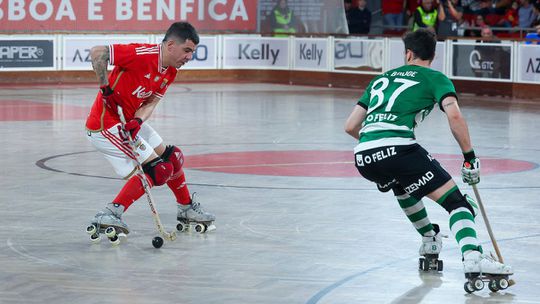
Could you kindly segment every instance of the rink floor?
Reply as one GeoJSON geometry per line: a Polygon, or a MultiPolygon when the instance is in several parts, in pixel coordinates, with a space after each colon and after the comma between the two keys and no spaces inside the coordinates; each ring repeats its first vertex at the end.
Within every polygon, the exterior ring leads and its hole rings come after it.
{"type": "MultiPolygon", "coordinates": [[[[150,241],[156,234],[148,206],[144,198],[135,203],[124,216],[132,231],[127,241],[114,248],[104,238],[100,244],[92,244],[84,229],[93,215],[115,196],[123,183],[105,160],[85,139],[84,121],[97,91],[95,85],[0,86],[0,133],[2,152],[0,163],[0,303],[254,303],[322,304],[330,303],[540,303],[540,159],[540,102],[504,98],[461,96],[460,105],[468,121],[475,150],[482,160],[482,179],[478,187],[505,261],[514,267],[516,284],[503,292],[491,293],[487,288],[471,295],[465,293],[460,253],[452,236],[445,241],[441,257],[444,261],[443,273],[424,273],[417,270],[420,239],[391,194],[378,192],[375,186],[359,176],[352,162],[352,150],[356,142],[343,132],[343,124],[361,92],[357,90],[265,84],[178,84],[172,86],[150,122],[167,143],[181,147],[186,157],[186,173],[190,191],[197,192],[204,208],[216,215],[216,230],[206,234],[182,233],[176,241],[154,250],[150,241]]],[[[437,108],[417,130],[418,141],[449,170],[464,193],[474,194],[459,178],[460,152],[448,128],[444,114],[437,108]]],[[[169,188],[152,189],[164,225],[170,230],[176,225],[176,206],[169,188]]],[[[449,234],[448,217],[443,209],[427,199],[425,203],[432,221],[441,224],[444,233],[449,234]]],[[[492,250],[483,220],[478,219],[479,235],[486,250],[492,250]]]]}

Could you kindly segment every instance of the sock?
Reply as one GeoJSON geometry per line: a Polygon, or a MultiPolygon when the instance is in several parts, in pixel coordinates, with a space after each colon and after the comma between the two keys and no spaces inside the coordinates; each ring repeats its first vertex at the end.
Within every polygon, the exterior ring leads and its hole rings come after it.
{"type": "Polygon", "coordinates": [[[456,239],[463,254],[470,250],[474,250],[482,252],[482,249],[477,238],[476,230],[476,226],[473,215],[470,210],[464,207],[460,207],[450,212],[450,221],[449,219],[450,228],[456,239]]]}
{"type": "MultiPolygon", "coordinates": [[[[112,202],[124,206],[124,213],[129,207],[129,206],[142,196],[143,196],[145,192],[141,179],[140,175],[134,175],[129,179],[120,191],[116,197],[112,202]]],[[[147,180],[149,183],[150,187],[153,187],[152,182],[149,176],[145,175],[147,180]]]]}
{"type": "Polygon", "coordinates": [[[429,219],[425,208],[423,202],[412,197],[406,193],[401,195],[397,195],[396,197],[400,206],[407,216],[419,234],[423,236],[433,236],[436,234],[432,225],[429,219]]]}
{"type": "Polygon", "coordinates": [[[185,179],[185,174],[182,174],[177,177],[174,177],[170,179],[167,183],[167,184],[172,191],[175,196],[178,203],[183,205],[187,205],[191,203],[191,200],[190,193],[187,186],[185,179]]]}

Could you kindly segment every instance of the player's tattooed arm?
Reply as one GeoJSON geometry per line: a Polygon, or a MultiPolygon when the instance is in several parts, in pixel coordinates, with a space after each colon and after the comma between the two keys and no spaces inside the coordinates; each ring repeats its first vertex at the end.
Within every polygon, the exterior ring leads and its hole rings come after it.
{"type": "Polygon", "coordinates": [[[463,152],[472,151],[472,146],[468,128],[467,124],[462,114],[458,105],[457,100],[454,96],[447,96],[442,102],[442,106],[447,116],[450,128],[453,135],[460,147],[463,152]]]}
{"type": "Polygon", "coordinates": [[[442,107],[446,112],[446,109],[457,104],[457,102],[455,98],[445,98],[442,103],[442,107]]]}
{"type": "Polygon", "coordinates": [[[90,53],[91,57],[92,66],[97,76],[100,86],[108,85],[107,69],[108,63],[110,59],[109,46],[96,46],[92,48],[90,53]]]}

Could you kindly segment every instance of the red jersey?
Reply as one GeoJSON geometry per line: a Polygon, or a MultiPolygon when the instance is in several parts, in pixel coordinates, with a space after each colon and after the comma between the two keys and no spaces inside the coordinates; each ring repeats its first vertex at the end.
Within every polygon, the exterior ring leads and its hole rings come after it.
{"type": "Polygon", "coordinates": [[[385,14],[398,14],[403,13],[404,3],[405,0],[384,0],[381,5],[382,13],[385,14]]]}
{"type": "MultiPolygon", "coordinates": [[[[110,64],[115,66],[108,78],[110,86],[115,92],[119,92],[122,103],[123,112],[127,121],[133,118],[135,113],[139,108],[143,104],[152,98],[162,98],[168,87],[175,79],[178,70],[174,67],[163,68],[161,61],[161,44],[144,44],[136,43],[134,44],[115,44],[109,46],[110,56],[110,64]]],[[[101,92],[99,92],[94,102],[86,122],[86,128],[91,131],[99,131],[110,128],[119,122],[119,117],[107,110],[103,103],[101,92]]]]}

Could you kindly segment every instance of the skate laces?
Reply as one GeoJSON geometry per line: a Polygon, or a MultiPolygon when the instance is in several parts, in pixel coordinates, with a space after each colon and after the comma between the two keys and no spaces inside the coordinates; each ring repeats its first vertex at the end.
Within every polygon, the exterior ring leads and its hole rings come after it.
{"type": "Polygon", "coordinates": [[[201,204],[192,200],[191,207],[192,210],[197,213],[202,215],[204,213],[201,208],[200,205],[201,204]]]}

